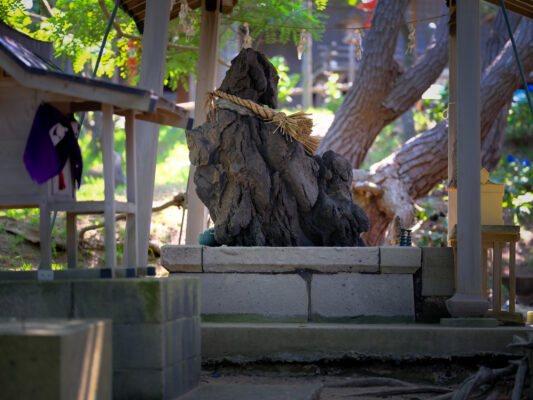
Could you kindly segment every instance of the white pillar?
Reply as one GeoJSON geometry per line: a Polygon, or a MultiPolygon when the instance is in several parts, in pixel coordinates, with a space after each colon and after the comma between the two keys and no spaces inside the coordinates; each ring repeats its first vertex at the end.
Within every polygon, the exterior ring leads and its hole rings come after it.
{"type": "Polygon", "coordinates": [[[451,315],[455,317],[473,317],[484,316],[488,309],[488,302],[482,295],[481,243],[480,182],[480,169],[481,165],[480,150],[480,42],[479,1],[457,1],[457,128],[458,178],[458,252],[456,293],[446,304],[451,315]]]}
{"type": "MultiPolygon", "coordinates": [[[[220,0],[214,1],[208,1],[215,4],[214,10],[210,11],[206,9],[206,0],[202,0],[202,17],[200,31],[200,39],[197,70],[197,79],[195,103],[195,126],[203,124],[206,119],[206,113],[204,107],[207,93],[215,89],[215,83],[218,53],[220,15],[219,8],[220,0]]],[[[196,194],[196,187],[194,183],[194,178],[195,168],[192,164],[189,170],[189,184],[187,190],[187,213],[186,244],[198,244],[198,236],[205,228],[206,213],[205,207],[196,194]]]]}
{"type": "Polygon", "coordinates": [[[449,44],[449,93],[448,116],[448,186],[449,190],[448,195],[448,238],[450,238],[453,229],[457,222],[457,152],[456,154],[457,147],[456,143],[457,137],[457,77],[456,21],[450,21],[449,44]]]}
{"type": "MultiPolygon", "coordinates": [[[[311,33],[307,32],[305,33],[306,39],[306,49],[302,56],[302,64],[301,62],[302,70],[302,108],[305,109],[309,108],[313,106],[313,100],[312,88],[313,84],[312,79],[312,37],[311,33]]],[[[312,1],[307,0],[307,8],[311,9],[313,5],[312,1]]]]}
{"type": "MultiPolygon", "coordinates": [[[[137,178],[136,193],[135,197],[137,204],[137,213],[139,257],[138,264],[142,266],[147,264],[148,254],[148,248],[154,187],[159,129],[159,125],[139,120],[137,124],[137,133],[135,139],[137,178]]],[[[166,54],[171,0],[146,0],[146,16],[145,16],[139,88],[152,90],[162,96],[166,59],[166,54]]]]}

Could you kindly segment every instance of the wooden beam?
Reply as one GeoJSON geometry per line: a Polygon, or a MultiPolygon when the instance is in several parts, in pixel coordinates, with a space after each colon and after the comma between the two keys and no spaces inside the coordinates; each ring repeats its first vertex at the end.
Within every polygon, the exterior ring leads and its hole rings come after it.
{"type": "MultiPolygon", "coordinates": [[[[206,0],[202,0],[202,17],[200,31],[200,41],[197,68],[197,79],[195,105],[195,126],[203,124],[206,119],[206,113],[204,107],[207,93],[215,89],[215,82],[218,54],[220,16],[219,7],[215,7],[215,11],[206,11],[206,0]]],[[[187,208],[188,214],[187,219],[186,244],[198,244],[198,236],[205,228],[205,222],[206,218],[205,207],[196,194],[196,188],[193,177],[196,169],[191,165],[189,172],[189,178],[187,190],[187,208]]]]}
{"type": "MultiPolygon", "coordinates": [[[[136,132],[136,154],[137,184],[140,190],[136,199],[137,207],[138,243],[139,253],[138,266],[147,266],[148,256],[148,250],[155,175],[159,130],[159,126],[148,122],[138,121],[136,132]]],[[[165,70],[170,6],[171,0],[146,0],[146,18],[144,27],[143,46],[139,87],[154,91],[157,95],[162,95],[165,70]]]]}
{"type": "Polygon", "coordinates": [[[457,20],[457,168],[458,175],[457,258],[457,286],[455,295],[445,303],[452,317],[480,317],[486,315],[489,304],[482,294],[482,267],[480,184],[481,153],[480,128],[480,23],[479,1],[458,1],[456,10],[457,20]]]}
{"type": "Polygon", "coordinates": [[[136,267],[138,264],[139,254],[138,237],[139,237],[137,221],[137,208],[136,199],[138,196],[137,177],[135,151],[135,139],[136,131],[135,112],[130,110],[126,114],[125,135],[126,133],[126,167],[127,189],[127,200],[134,208],[133,213],[128,214],[126,218],[126,223],[124,244],[123,257],[123,267],[136,267]]]}
{"type": "Polygon", "coordinates": [[[112,105],[104,104],[102,108],[103,114],[102,136],[101,140],[104,176],[104,221],[105,243],[105,262],[106,268],[116,268],[116,236],[115,213],[115,184],[114,161],[114,148],[113,109],[112,105]]]}

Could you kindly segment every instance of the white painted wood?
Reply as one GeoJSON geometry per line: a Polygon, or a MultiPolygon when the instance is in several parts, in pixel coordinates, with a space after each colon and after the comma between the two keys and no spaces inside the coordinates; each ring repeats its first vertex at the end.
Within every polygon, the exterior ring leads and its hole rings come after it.
{"type": "Polygon", "coordinates": [[[101,141],[102,149],[104,180],[105,185],[104,192],[105,199],[104,202],[104,212],[105,252],[105,263],[107,268],[112,268],[116,267],[116,239],[115,216],[115,202],[114,198],[115,194],[114,156],[113,115],[113,107],[108,104],[104,104],[102,108],[103,114],[103,121],[101,141]]]}
{"type": "Polygon", "coordinates": [[[493,293],[492,306],[494,311],[501,311],[501,297],[502,263],[502,243],[496,241],[493,245],[493,266],[492,287],[493,293]]]}
{"type": "MultiPolygon", "coordinates": [[[[313,87],[312,78],[312,37],[310,33],[306,32],[305,34],[306,40],[306,51],[303,53],[301,62],[302,70],[302,86],[303,90],[302,97],[302,107],[304,110],[313,106],[312,96],[312,85],[313,87]]],[[[312,1],[307,0],[307,8],[312,8],[312,1]]]]}
{"type": "MultiPolygon", "coordinates": [[[[147,265],[150,228],[156,165],[156,159],[159,130],[159,126],[148,122],[138,122],[137,127],[137,133],[135,141],[136,151],[137,182],[139,189],[136,201],[137,205],[138,245],[139,252],[138,265],[147,265]]],[[[162,95],[163,82],[166,60],[166,51],[168,39],[168,26],[170,14],[170,0],[147,0],[143,39],[143,50],[141,60],[141,67],[139,87],[152,90],[162,95]]]]}
{"type": "MultiPolygon", "coordinates": [[[[69,202],[55,201],[53,202],[49,202],[48,206],[51,211],[65,211],[74,213],[78,215],[87,214],[102,214],[105,210],[105,201],[87,201],[69,202]]],[[[114,203],[115,212],[122,213],[134,213],[135,208],[133,203],[120,202],[116,201],[114,203]]]]}
{"type": "Polygon", "coordinates": [[[50,211],[48,207],[48,186],[47,183],[40,185],[40,202],[39,206],[40,210],[40,251],[41,261],[39,267],[42,270],[47,270],[51,269],[52,252],[51,251],[51,228],[50,211]]]}
{"type": "MultiPolygon", "coordinates": [[[[215,87],[215,81],[218,55],[220,15],[218,5],[215,11],[206,11],[205,6],[205,0],[202,0],[202,17],[200,31],[200,39],[197,69],[197,79],[195,103],[195,126],[201,125],[206,119],[206,114],[204,107],[207,92],[212,91],[215,87]]],[[[187,190],[187,217],[186,244],[192,245],[198,243],[198,234],[205,230],[206,223],[206,208],[197,196],[193,177],[196,169],[191,165],[189,172],[189,180],[187,190]]]]}
{"type": "Polygon", "coordinates": [[[135,202],[138,196],[136,182],[135,136],[136,123],[134,110],[126,112],[126,122],[125,126],[126,136],[126,166],[127,188],[127,197],[128,203],[131,203],[134,208],[133,213],[127,215],[125,232],[123,258],[123,267],[132,267],[137,266],[138,258],[138,225],[136,224],[137,206],[135,202]]]}
{"type": "MultiPolygon", "coordinates": [[[[456,177],[457,159],[456,147],[457,133],[457,112],[456,108],[457,100],[457,82],[456,33],[450,31],[449,42],[449,94],[448,117],[448,187],[453,180],[454,189],[456,189],[457,182],[454,177],[456,177]]],[[[451,233],[454,227],[457,223],[457,192],[450,192],[448,198],[448,237],[451,237],[451,233]]]]}
{"type": "Polygon", "coordinates": [[[78,240],[76,225],[76,214],[68,212],[66,214],[66,222],[67,244],[67,264],[69,269],[77,269],[77,254],[78,240]]]}
{"type": "Polygon", "coordinates": [[[458,211],[457,287],[456,294],[446,302],[450,314],[455,317],[472,317],[486,315],[489,303],[482,297],[481,246],[480,178],[481,159],[480,152],[480,43],[479,1],[458,1],[457,6],[457,135],[458,211]]]}

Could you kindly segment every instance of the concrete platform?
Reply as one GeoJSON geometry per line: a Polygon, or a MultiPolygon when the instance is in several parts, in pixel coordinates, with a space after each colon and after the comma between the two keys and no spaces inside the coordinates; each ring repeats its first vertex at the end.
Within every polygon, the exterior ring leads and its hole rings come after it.
{"type": "MultiPolygon", "coordinates": [[[[186,246],[167,245],[162,248],[161,263],[172,274],[199,278],[202,296],[202,320],[212,322],[354,322],[414,322],[416,309],[415,300],[414,274],[423,266],[424,248],[385,246],[379,247],[224,247],[186,246]]],[[[431,296],[435,286],[440,287],[431,277],[441,278],[439,267],[440,254],[435,254],[430,265],[440,273],[435,275],[429,267],[424,277],[429,284],[424,296],[431,296]]],[[[453,259],[445,258],[444,273],[453,274],[453,259]]]]}
{"type": "Polygon", "coordinates": [[[246,323],[202,323],[202,357],[204,362],[217,362],[225,360],[244,362],[250,362],[263,360],[280,361],[299,361],[303,362],[350,357],[354,358],[369,357],[381,359],[397,359],[468,357],[489,354],[500,355],[513,353],[505,346],[512,342],[513,335],[526,336],[528,332],[533,334],[533,326],[521,327],[450,327],[428,324],[344,324],[246,323]]]}
{"type": "Polygon", "coordinates": [[[199,387],[179,398],[179,400],[276,400],[318,400],[322,384],[297,384],[293,385],[285,384],[201,384],[199,387]]]}

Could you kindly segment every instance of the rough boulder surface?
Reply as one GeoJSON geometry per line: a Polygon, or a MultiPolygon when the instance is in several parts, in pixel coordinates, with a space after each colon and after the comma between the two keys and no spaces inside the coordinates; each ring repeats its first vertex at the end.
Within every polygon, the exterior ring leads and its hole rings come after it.
{"type": "MultiPolygon", "coordinates": [[[[305,153],[302,145],[298,142],[289,140],[271,123],[266,122],[245,109],[224,101],[218,103],[218,108],[203,125],[187,132],[187,140],[190,151],[190,160],[196,167],[194,179],[198,196],[207,207],[215,226],[215,240],[220,244],[239,246],[364,246],[365,242],[359,235],[369,229],[369,221],[364,211],[353,202],[350,189],[352,178],[352,169],[348,161],[330,150],[321,156],[311,156],[305,153]]],[[[233,61],[219,90],[274,108],[277,108],[277,86],[278,78],[275,68],[262,54],[250,49],[244,49],[233,61]]]]}

